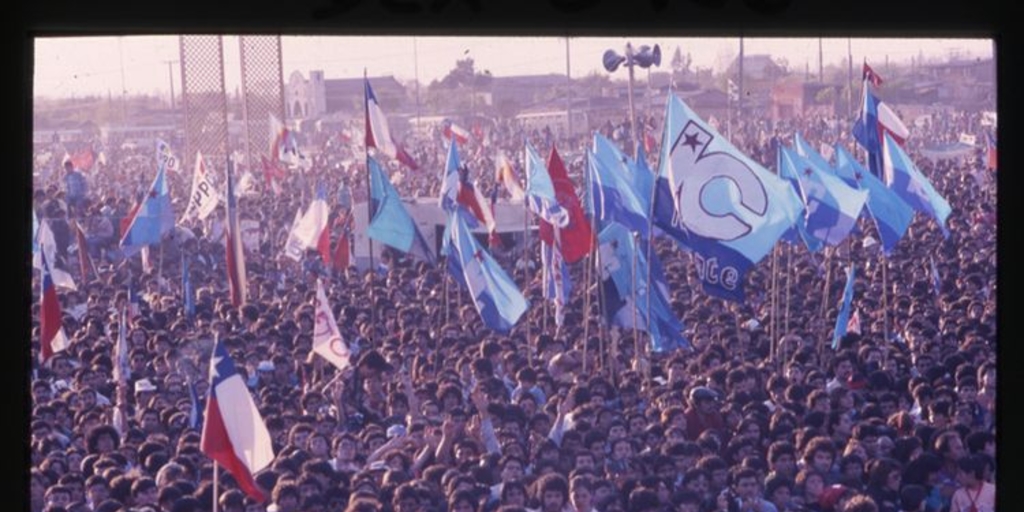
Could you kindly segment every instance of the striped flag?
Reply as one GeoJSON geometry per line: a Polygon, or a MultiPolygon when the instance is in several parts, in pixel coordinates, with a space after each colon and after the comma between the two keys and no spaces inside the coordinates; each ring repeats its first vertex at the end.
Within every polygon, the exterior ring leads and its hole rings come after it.
{"type": "Polygon", "coordinates": [[[418,169],[418,165],[404,149],[395,142],[389,130],[386,117],[379,105],[368,79],[364,79],[365,105],[365,146],[368,148],[372,147],[404,164],[413,170],[418,169]]]}
{"type": "Polygon", "coordinates": [[[247,285],[244,254],[238,212],[237,198],[235,196],[233,180],[233,163],[229,158],[227,169],[227,225],[225,229],[226,251],[226,261],[232,306],[240,306],[246,303],[247,295],[247,285]]]}
{"type": "Polygon", "coordinates": [[[40,326],[40,360],[44,364],[56,353],[68,348],[69,342],[62,326],[62,312],[50,271],[49,265],[44,251],[42,258],[42,300],[40,326]]]}
{"type": "Polygon", "coordinates": [[[235,479],[239,486],[247,495],[260,502],[265,500],[264,494],[255,483],[253,475],[271,464],[274,457],[271,437],[247,387],[223,343],[218,338],[211,357],[209,394],[207,399],[200,445],[201,451],[227,470],[235,479]]]}
{"type": "Polygon", "coordinates": [[[497,165],[495,175],[495,181],[502,184],[501,185],[507,190],[511,197],[512,201],[522,201],[525,197],[525,192],[521,186],[513,168],[510,162],[504,153],[499,153],[497,157],[497,165]]]}
{"type": "Polygon", "coordinates": [[[862,69],[862,80],[870,82],[873,86],[878,87],[883,83],[883,79],[864,61],[862,69]]]}

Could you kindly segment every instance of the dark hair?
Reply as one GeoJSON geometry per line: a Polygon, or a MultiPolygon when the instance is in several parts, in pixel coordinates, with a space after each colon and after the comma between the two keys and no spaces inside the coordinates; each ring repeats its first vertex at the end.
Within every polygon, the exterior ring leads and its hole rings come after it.
{"type": "Polygon", "coordinates": [[[957,463],[959,469],[965,473],[972,474],[975,478],[980,480],[984,478],[984,473],[986,465],[986,461],[981,457],[977,455],[970,455],[960,459],[957,463]]]}
{"type": "Polygon", "coordinates": [[[927,497],[928,491],[924,486],[916,484],[910,484],[903,487],[899,492],[900,509],[906,511],[914,511],[918,510],[927,497]]]}

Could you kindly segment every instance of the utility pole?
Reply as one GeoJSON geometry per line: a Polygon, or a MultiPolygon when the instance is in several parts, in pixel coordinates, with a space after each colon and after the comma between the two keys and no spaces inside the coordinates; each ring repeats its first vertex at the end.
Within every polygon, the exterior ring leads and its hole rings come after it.
{"type": "Polygon", "coordinates": [[[819,72],[818,79],[819,83],[824,83],[823,76],[823,47],[822,38],[820,37],[818,38],[819,48],[819,72]]]}
{"type": "Polygon", "coordinates": [[[169,60],[164,62],[168,65],[168,70],[170,86],[170,97],[171,109],[172,111],[176,110],[174,87],[173,73],[173,69],[172,65],[179,61],[169,60]]]}
{"type": "Polygon", "coordinates": [[[570,40],[568,34],[565,38],[566,62],[566,104],[567,126],[567,135],[570,141],[572,139],[574,134],[573,129],[573,124],[571,107],[572,103],[572,86],[571,79],[570,56],[570,40]]]}

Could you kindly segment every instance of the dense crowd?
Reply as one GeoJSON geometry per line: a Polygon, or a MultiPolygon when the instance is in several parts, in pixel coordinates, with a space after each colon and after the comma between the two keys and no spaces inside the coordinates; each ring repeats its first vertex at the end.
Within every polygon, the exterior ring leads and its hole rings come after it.
{"type": "MultiPolygon", "coordinates": [[[[333,134],[307,135],[317,150],[306,170],[289,172],[280,195],[256,192],[240,198],[240,216],[260,222],[260,244],[246,254],[249,304],[232,308],[225,271],[223,207],[205,221],[180,224],[151,255],[152,268],[144,269],[138,257],[124,258],[117,245],[122,221],[153,179],[152,151],[110,148],[107,165],[86,173],[53,165],[36,183],[32,207],[54,234],[58,266],[76,274],[78,291],[58,290],[71,347],[31,369],[31,512],[204,511],[249,512],[480,512],[989,511],[994,510],[996,353],[995,181],[979,157],[934,163],[917,159],[920,169],[953,206],[946,240],[932,220],[919,215],[892,255],[881,255],[871,220],[862,217],[857,233],[826,256],[783,244],[750,274],[745,304],[726,303],[702,293],[689,256],[665,238],[656,240],[676,313],[694,350],[669,353],[635,353],[635,332],[605,326],[594,290],[587,299],[585,263],[570,268],[576,286],[561,329],[548,319],[541,296],[538,252],[514,265],[521,246],[495,252],[534,305],[508,336],[485,329],[468,295],[449,282],[442,262],[435,267],[389,250],[376,270],[331,269],[311,250],[300,264],[280,256],[293,218],[321,186],[330,192],[333,219],[368,196],[360,145],[333,134]],[[226,345],[251,391],[274,442],[275,461],[254,478],[269,499],[263,504],[240,491],[231,475],[221,470],[214,495],[213,462],[200,451],[201,412],[208,390],[207,366],[215,337],[226,345]],[[351,369],[342,373],[311,351],[316,278],[323,280],[342,334],[356,352],[351,369]],[[850,261],[858,266],[855,305],[862,328],[844,337],[838,351],[828,347],[843,285],[842,270],[850,261]],[[112,376],[119,313],[128,303],[130,286],[141,297],[128,329],[130,378],[120,387],[112,376]],[[195,291],[196,321],[185,320],[180,275],[187,258],[195,291]],[[96,264],[89,276],[78,276],[76,253],[86,249],[96,264]],[[75,243],[75,221],[85,233],[86,248],[75,243]]],[[[526,131],[499,121],[463,148],[463,162],[489,195],[498,151],[505,151],[522,175],[522,140],[546,151],[555,142],[580,190],[585,137],[559,138],[547,130],[526,131]]],[[[745,153],[773,168],[776,148],[799,132],[812,143],[851,143],[847,120],[816,118],[777,123],[753,115],[732,127],[731,137],[745,153]]],[[[445,155],[439,130],[404,140],[421,170],[390,166],[397,189],[405,196],[437,197],[445,155]]],[[[913,126],[909,149],[977,127],[978,113],[944,114],[928,127],[913,126]]],[[[191,169],[169,174],[171,194],[180,217],[191,182],[191,169]]],[[[626,147],[632,139],[627,121],[593,127],[626,147]]],[[[38,361],[39,277],[34,274],[32,355],[38,361]]],[[[638,124],[660,135],[659,119],[652,116],[638,124]]],[[[645,152],[656,170],[658,147],[645,152]]]]}

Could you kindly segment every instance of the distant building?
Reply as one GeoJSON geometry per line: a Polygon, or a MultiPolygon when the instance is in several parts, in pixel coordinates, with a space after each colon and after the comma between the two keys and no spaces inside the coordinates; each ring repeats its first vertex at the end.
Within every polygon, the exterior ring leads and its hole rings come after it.
{"type": "MultiPolygon", "coordinates": [[[[743,97],[744,107],[763,108],[767,107],[770,101],[771,89],[778,80],[788,75],[788,71],[773,61],[770,55],[744,55],[743,62],[743,79],[742,83],[743,91],[739,91],[743,97]]],[[[739,76],[739,57],[737,57],[729,67],[725,75],[734,81],[739,87],[741,83],[739,76]]]]}
{"type": "MultiPolygon", "coordinates": [[[[286,112],[288,118],[301,120],[315,118],[338,112],[346,112],[354,114],[362,111],[365,94],[364,78],[325,79],[322,71],[316,70],[310,72],[310,76],[307,80],[300,71],[294,71],[285,86],[286,112]]],[[[378,101],[389,114],[406,108],[408,101],[408,95],[405,87],[392,76],[368,77],[378,101]]]]}
{"type": "Polygon", "coordinates": [[[773,121],[786,120],[819,116],[832,116],[836,114],[836,105],[840,98],[842,89],[841,85],[791,80],[776,83],[771,89],[771,117],[773,121]]]}

